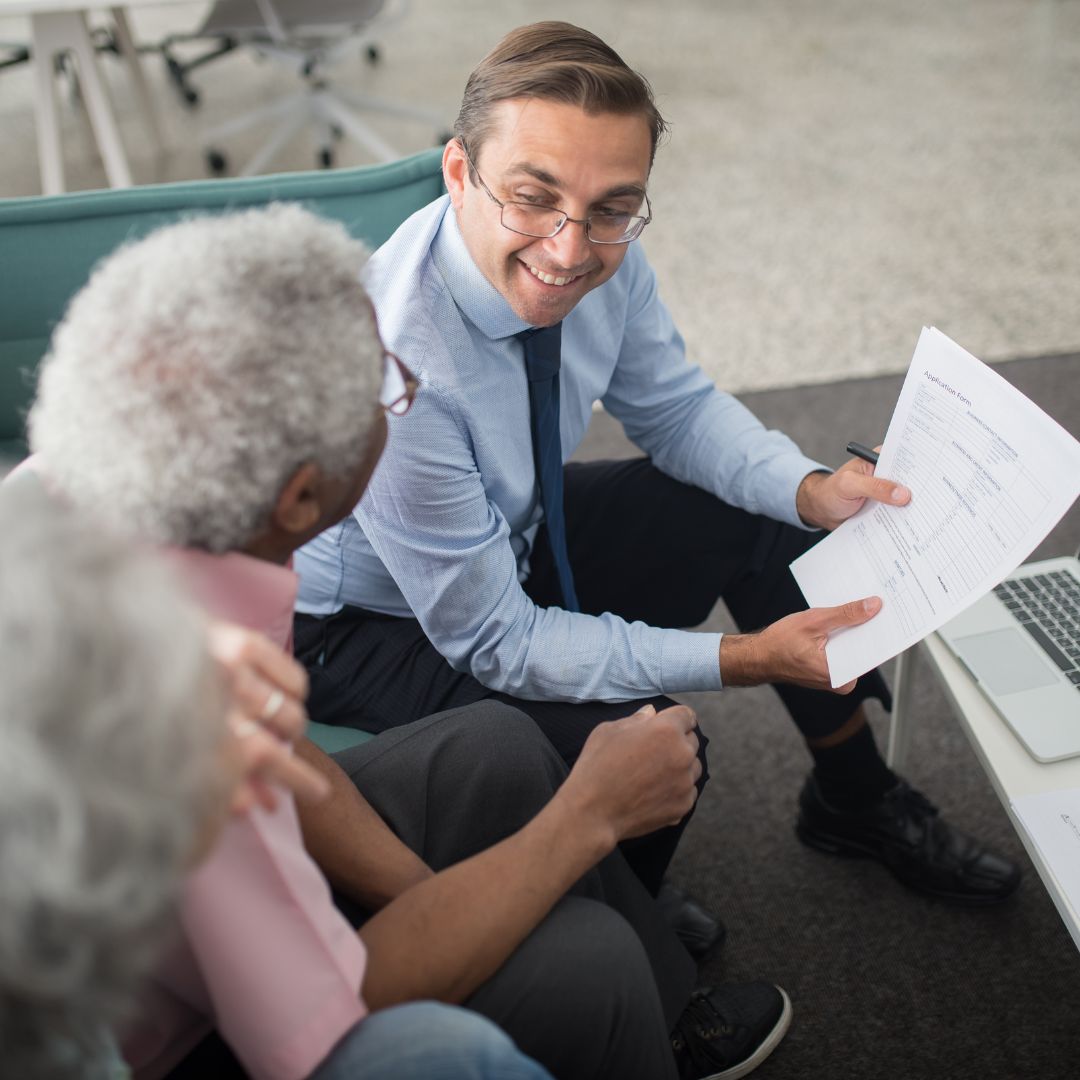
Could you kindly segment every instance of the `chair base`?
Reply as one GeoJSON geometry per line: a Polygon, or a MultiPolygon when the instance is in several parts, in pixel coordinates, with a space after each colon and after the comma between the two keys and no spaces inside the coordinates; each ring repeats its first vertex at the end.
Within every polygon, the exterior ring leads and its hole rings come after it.
{"type": "Polygon", "coordinates": [[[205,133],[206,158],[212,171],[220,175],[227,170],[226,156],[220,148],[221,141],[265,122],[274,122],[273,129],[262,144],[237,173],[240,177],[255,175],[265,170],[304,127],[313,127],[316,133],[316,161],[322,168],[333,165],[335,143],[342,137],[348,137],[363,147],[378,161],[387,162],[396,160],[402,156],[400,151],[389,143],[361,118],[360,112],[380,113],[423,123],[431,127],[436,137],[444,141],[442,119],[431,111],[384,100],[315,82],[308,89],[285,97],[232,119],[205,133]]]}

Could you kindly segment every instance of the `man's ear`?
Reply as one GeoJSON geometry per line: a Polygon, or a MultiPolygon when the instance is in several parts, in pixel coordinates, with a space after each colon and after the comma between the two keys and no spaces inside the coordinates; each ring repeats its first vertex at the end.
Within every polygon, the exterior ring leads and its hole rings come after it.
{"type": "Polygon", "coordinates": [[[463,200],[464,187],[468,179],[468,163],[461,142],[455,137],[447,143],[444,149],[442,166],[444,181],[455,209],[459,209],[463,200]]]}
{"type": "Polygon", "coordinates": [[[317,524],[323,511],[322,503],[323,479],[322,471],[316,463],[309,462],[300,466],[287,482],[279,495],[272,514],[274,525],[286,533],[296,535],[309,533],[317,524]]]}

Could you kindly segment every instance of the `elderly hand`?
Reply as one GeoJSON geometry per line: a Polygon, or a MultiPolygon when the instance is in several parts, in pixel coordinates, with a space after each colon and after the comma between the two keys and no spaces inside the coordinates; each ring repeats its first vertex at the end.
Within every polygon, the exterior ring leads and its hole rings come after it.
{"type": "Polygon", "coordinates": [[[892,505],[905,505],[911,500],[911,492],[905,487],[874,475],[874,466],[861,459],[851,459],[834,473],[811,472],[802,481],[796,494],[796,507],[800,517],[806,524],[832,530],[857,512],[868,498],[892,505]]]}
{"type": "Polygon", "coordinates": [[[216,620],[209,626],[209,650],[228,675],[234,703],[243,714],[260,723],[283,739],[291,742],[303,734],[308,720],[304,704],[308,690],[308,679],[304,668],[263,635],[238,625],[216,620]]]}
{"type": "Polygon", "coordinates": [[[231,810],[242,814],[258,803],[270,811],[276,806],[275,783],[303,798],[316,799],[325,796],[329,785],[319,773],[292,754],[291,742],[302,735],[308,721],[303,703],[308,687],[307,674],[299,664],[261,634],[232,624],[217,621],[209,627],[209,650],[226,672],[232,697],[228,720],[230,731],[225,755],[234,781],[231,810]]]}

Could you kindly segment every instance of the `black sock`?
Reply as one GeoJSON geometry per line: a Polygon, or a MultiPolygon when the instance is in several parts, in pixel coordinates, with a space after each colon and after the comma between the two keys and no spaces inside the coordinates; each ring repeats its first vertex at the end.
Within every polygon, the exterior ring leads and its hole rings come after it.
{"type": "Polygon", "coordinates": [[[810,748],[815,764],[814,772],[823,796],[828,803],[838,809],[847,810],[863,807],[875,802],[897,782],[897,777],[888,767],[879,752],[872,731],[865,723],[849,738],[834,746],[820,749],[810,748]]]}

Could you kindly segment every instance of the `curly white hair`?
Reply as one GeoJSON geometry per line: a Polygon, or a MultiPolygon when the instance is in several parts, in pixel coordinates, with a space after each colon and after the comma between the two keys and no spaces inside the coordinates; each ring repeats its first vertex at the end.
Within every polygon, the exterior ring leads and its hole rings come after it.
{"type": "Polygon", "coordinates": [[[12,479],[0,491],[0,834],[0,1070],[6,1076],[99,1076],[103,1036],[128,1011],[164,937],[172,898],[212,820],[223,814],[228,785],[223,760],[225,686],[207,652],[204,619],[180,597],[178,586],[158,560],[132,550],[53,501],[33,476],[12,479]]]}
{"type": "Polygon", "coordinates": [[[72,302],[53,338],[29,420],[31,448],[43,454],[50,477],[69,498],[146,540],[219,552],[241,549],[266,523],[282,487],[299,466],[312,461],[333,476],[346,475],[362,460],[376,414],[383,355],[372,310],[359,281],[367,250],[344,229],[295,205],[279,204],[218,217],[193,218],[161,229],[107,256],[72,302]]]}

